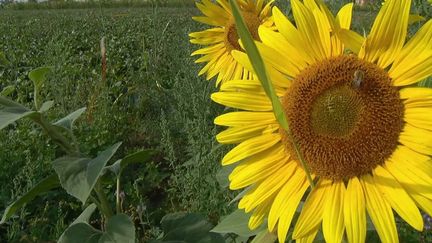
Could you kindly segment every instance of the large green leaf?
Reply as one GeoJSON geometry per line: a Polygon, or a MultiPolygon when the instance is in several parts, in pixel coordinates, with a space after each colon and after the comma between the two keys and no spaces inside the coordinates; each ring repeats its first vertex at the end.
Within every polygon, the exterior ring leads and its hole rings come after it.
{"type": "Polygon", "coordinates": [[[97,207],[96,208],[96,204],[92,203],[80,214],[80,216],[74,220],[71,224],[72,225],[78,223],[83,223],[81,222],[88,223],[89,221],[91,216],[94,212],[97,207]]]}
{"type": "Polygon", "coordinates": [[[59,180],[56,174],[52,174],[52,175],[44,179],[38,183],[38,184],[25,194],[6,208],[2,218],[0,222],[0,224],[2,224],[7,220],[19,209],[25,204],[29,202],[34,199],[34,198],[40,194],[48,191],[52,189],[60,186],[59,180]]]}
{"type": "Polygon", "coordinates": [[[150,159],[154,153],[154,151],[152,150],[144,150],[133,153],[127,156],[122,159],[118,160],[113,164],[109,166],[105,167],[115,173],[116,175],[120,175],[124,169],[125,168],[130,164],[146,162],[150,159]]]}
{"type": "Polygon", "coordinates": [[[162,241],[158,242],[168,242],[173,241],[191,243],[202,243],[206,242],[217,243],[221,243],[225,242],[221,235],[213,232],[209,232],[213,226],[212,224],[205,219],[202,215],[194,213],[172,213],[164,216],[161,222],[162,227],[164,234],[162,241]]]}
{"type": "MultiPolygon", "coordinates": [[[[90,204],[85,210],[70,224],[69,229],[72,225],[80,223],[88,223],[90,219],[91,215],[92,215],[96,208],[96,205],[94,204],[90,204]]],[[[60,236],[60,239],[64,238],[66,236],[64,236],[67,230],[60,236]]],[[[80,226],[78,227],[89,228],[86,226],[80,226]]]]}
{"type": "Polygon", "coordinates": [[[223,234],[230,233],[234,233],[240,236],[244,237],[248,237],[256,235],[261,231],[263,230],[264,225],[261,227],[255,230],[250,230],[248,226],[248,222],[250,217],[251,216],[247,214],[242,210],[238,209],[231,214],[227,216],[215,227],[210,231],[223,234]]]}
{"type": "Polygon", "coordinates": [[[4,128],[8,125],[20,119],[31,115],[37,113],[34,111],[32,111],[28,109],[20,104],[6,98],[2,96],[0,96],[0,130],[4,128]]]}
{"type": "Polygon", "coordinates": [[[117,143],[99,154],[96,158],[92,159],[87,158],[66,156],[53,161],[53,166],[60,179],[61,185],[68,193],[77,198],[84,204],[89,196],[109,159],[113,156],[121,144],[122,143],[117,143]]]}
{"type": "Polygon", "coordinates": [[[79,242],[88,243],[98,243],[99,241],[102,236],[103,232],[93,228],[93,227],[86,223],[80,222],[82,223],[77,223],[70,226],[69,226],[61,236],[58,241],[58,243],[75,243],[79,242]]]}
{"type": "Polygon", "coordinates": [[[54,125],[62,127],[67,129],[72,130],[73,125],[76,120],[86,111],[86,107],[83,107],[71,113],[65,117],[54,123],[54,125]]]}
{"type": "Polygon", "coordinates": [[[114,216],[110,218],[106,226],[106,231],[101,237],[99,242],[108,243],[135,243],[135,229],[133,223],[128,216],[123,214],[119,214],[114,216]]]}
{"type": "Polygon", "coordinates": [[[123,214],[119,214],[114,216],[109,219],[106,228],[106,232],[95,229],[86,222],[80,222],[72,225],[67,228],[58,241],[60,243],[74,243],[78,242],[93,243],[135,243],[135,230],[134,226],[132,222],[128,216],[123,214]]]}

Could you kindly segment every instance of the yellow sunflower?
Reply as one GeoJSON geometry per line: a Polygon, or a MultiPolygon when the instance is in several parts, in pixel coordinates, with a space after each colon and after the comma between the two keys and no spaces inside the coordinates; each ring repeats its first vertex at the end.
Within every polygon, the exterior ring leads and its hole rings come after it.
{"type": "MultiPolygon", "coordinates": [[[[231,54],[231,50],[241,50],[238,40],[239,39],[231,9],[228,0],[217,0],[215,4],[209,0],[202,0],[203,1],[195,4],[205,16],[193,17],[196,21],[213,26],[212,28],[202,31],[189,34],[191,43],[206,46],[192,53],[192,56],[197,55],[203,55],[194,62],[199,63],[206,63],[199,73],[199,75],[206,74],[207,81],[217,75],[216,85],[222,82],[235,79],[243,79],[252,78],[252,73],[245,69],[237,62],[233,58],[231,54]]],[[[271,5],[274,0],[237,0],[249,30],[254,38],[259,41],[258,30],[259,26],[272,27],[273,23],[271,16],[271,5]]]]}
{"type": "MultiPolygon", "coordinates": [[[[416,83],[432,75],[432,20],[427,21],[410,40],[406,42],[407,30],[411,0],[387,0],[378,14],[369,35],[365,37],[349,30],[352,14],[352,4],[344,5],[335,18],[321,1],[307,0],[290,0],[296,25],[292,24],[277,8],[273,7],[273,16],[278,32],[259,27],[260,43],[257,43],[290,125],[292,136],[297,143],[316,183],[315,187],[311,190],[304,170],[299,163],[290,138],[276,121],[271,103],[257,80],[230,81],[222,85],[220,91],[211,96],[215,102],[243,111],[235,111],[216,117],[215,124],[230,127],[216,136],[221,144],[239,144],[222,159],[222,165],[237,164],[229,177],[231,190],[244,189],[244,195],[239,203],[239,208],[251,213],[249,228],[257,228],[266,218],[269,231],[277,233],[280,242],[284,242],[297,209],[302,210],[293,228],[293,238],[301,242],[312,242],[321,228],[326,242],[341,242],[345,234],[348,242],[364,242],[366,238],[366,218],[368,214],[382,242],[398,242],[394,212],[418,231],[424,230],[420,209],[432,216],[432,89],[412,86],[416,83]],[[306,202],[300,206],[303,196],[306,202]]],[[[246,54],[233,50],[234,58],[248,69],[253,70],[246,54]]]]}

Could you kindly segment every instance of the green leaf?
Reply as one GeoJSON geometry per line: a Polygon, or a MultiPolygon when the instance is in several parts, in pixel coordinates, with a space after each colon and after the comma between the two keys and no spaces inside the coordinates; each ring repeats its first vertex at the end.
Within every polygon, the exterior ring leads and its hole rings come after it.
{"type": "Polygon", "coordinates": [[[15,86],[11,85],[10,85],[8,86],[7,86],[4,88],[3,89],[0,93],[1,96],[5,96],[5,97],[10,95],[11,94],[15,91],[15,86]]]}
{"type": "Polygon", "coordinates": [[[254,237],[254,239],[250,242],[253,243],[273,243],[276,241],[277,237],[275,234],[270,232],[266,229],[264,229],[254,237]]]}
{"type": "Polygon", "coordinates": [[[42,113],[47,111],[53,106],[54,102],[55,101],[48,101],[44,103],[43,103],[40,109],[39,108],[39,112],[41,112],[42,113]]]}
{"type": "Polygon", "coordinates": [[[0,52],[0,66],[6,66],[10,64],[10,63],[3,52],[0,52]]]}
{"type": "Polygon", "coordinates": [[[96,208],[96,204],[92,203],[80,214],[81,215],[70,224],[72,225],[78,223],[88,223],[92,214],[93,214],[96,208]]]}
{"type": "Polygon", "coordinates": [[[46,76],[51,69],[50,67],[40,67],[30,71],[30,72],[28,76],[33,81],[34,87],[34,101],[36,109],[37,110],[41,109],[40,108],[40,104],[39,99],[40,101],[39,94],[41,89],[46,79],[46,76]]]}
{"type": "Polygon", "coordinates": [[[99,241],[105,243],[135,243],[135,229],[133,223],[127,215],[123,214],[119,214],[114,216],[110,218],[106,226],[106,232],[102,236],[99,241]]]}
{"type": "MultiPolygon", "coordinates": [[[[73,221],[68,228],[75,224],[83,223],[87,224],[89,221],[91,216],[95,210],[96,209],[96,205],[94,204],[90,204],[80,215],[80,216],[73,221]]],[[[64,232],[63,232],[59,239],[63,239],[67,230],[64,232]]],[[[86,226],[79,226],[80,229],[80,227],[85,228],[89,228],[86,226]]]]}
{"type": "Polygon", "coordinates": [[[62,127],[67,129],[72,130],[73,125],[76,120],[86,111],[86,107],[83,107],[71,113],[65,117],[54,123],[54,125],[62,127]]]}
{"type": "Polygon", "coordinates": [[[162,228],[164,232],[163,242],[176,241],[184,242],[189,243],[202,243],[206,242],[219,243],[225,242],[221,235],[213,232],[209,232],[213,225],[205,219],[202,215],[194,213],[172,213],[164,216],[161,222],[162,228]]]}
{"type": "Polygon", "coordinates": [[[39,91],[46,79],[46,75],[51,71],[51,67],[39,67],[29,72],[29,76],[30,80],[32,80],[36,89],[39,91]]]}
{"type": "Polygon", "coordinates": [[[146,162],[153,156],[154,151],[152,150],[143,150],[129,155],[120,160],[118,160],[113,164],[105,168],[110,170],[117,175],[120,175],[124,169],[125,168],[130,164],[146,162]]]}
{"type": "Polygon", "coordinates": [[[87,223],[84,223],[80,222],[82,223],[77,223],[72,225],[68,227],[65,231],[60,237],[58,241],[58,243],[74,243],[78,242],[93,243],[98,243],[100,238],[101,238],[103,233],[100,231],[95,229],[87,223]]]}
{"type": "Polygon", "coordinates": [[[35,112],[30,110],[20,104],[6,98],[2,96],[0,96],[0,130],[4,128],[8,125],[20,119],[31,115],[35,113],[37,112],[35,112]]]}
{"type": "Polygon", "coordinates": [[[231,214],[227,216],[215,227],[210,231],[223,234],[230,233],[234,233],[240,236],[244,237],[248,237],[256,235],[261,231],[263,227],[266,227],[264,225],[261,227],[255,230],[250,230],[248,226],[248,222],[250,217],[251,216],[247,214],[242,210],[238,209],[231,214]]]}
{"type": "Polygon", "coordinates": [[[96,158],[92,159],[77,157],[66,156],[53,161],[53,167],[58,175],[62,186],[68,193],[77,198],[84,204],[89,196],[109,159],[113,156],[121,144],[122,143],[117,143],[99,154],[96,158]]]}
{"type": "Polygon", "coordinates": [[[25,204],[29,202],[39,195],[52,189],[60,186],[59,180],[56,174],[53,174],[39,182],[38,184],[25,194],[6,208],[2,218],[0,222],[0,224],[3,224],[7,220],[19,209],[25,204]]]}
{"type": "Polygon", "coordinates": [[[78,242],[93,243],[135,243],[135,230],[134,226],[132,222],[128,216],[123,214],[119,214],[112,217],[108,220],[106,227],[106,232],[103,232],[94,228],[88,224],[84,222],[80,222],[72,225],[67,228],[58,241],[60,243],[74,243],[78,242]]]}

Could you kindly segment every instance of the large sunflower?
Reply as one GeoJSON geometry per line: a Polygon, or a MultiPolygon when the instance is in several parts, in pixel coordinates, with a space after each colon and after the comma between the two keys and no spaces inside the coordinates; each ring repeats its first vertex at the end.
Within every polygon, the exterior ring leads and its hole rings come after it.
{"type": "MultiPolygon", "coordinates": [[[[365,38],[349,29],[352,11],[352,4],[345,5],[335,18],[321,1],[307,0],[291,0],[295,26],[274,6],[273,15],[278,33],[261,27],[258,34],[262,43],[257,43],[290,125],[292,136],[288,136],[275,119],[271,103],[257,80],[230,81],[222,85],[220,91],[211,96],[215,102],[244,111],[235,111],[216,117],[215,124],[230,127],[218,135],[217,140],[224,144],[239,144],[222,159],[222,165],[238,164],[229,176],[231,189],[246,189],[238,207],[252,213],[248,225],[255,229],[267,218],[268,230],[277,233],[280,242],[284,242],[296,211],[299,207],[301,211],[291,236],[301,242],[312,242],[320,228],[327,242],[341,242],[345,233],[349,242],[364,242],[367,230],[366,215],[370,217],[382,242],[398,242],[394,211],[417,231],[424,229],[420,209],[432,216],[432,89],[412,86],[417,82],[432,75],[432,21],[430,20],[405,44],[411,0],[387,0],[378,14],[369,35],[365,38]],[[296,141],[316,183],[316,187],[311,190],[305,172],[298,161],[291,139],[296,141]],[[306,202],[300,206],[303,196],[306,202]]],[[[252,70],[246,54],[236,51],[232,55],[248,69],[252,70]]]]}
{"type": "MultiPolygon", "coordinates": [[[[206,63],[199,73],[199,75],[205,74],[208,80],[217,75],[216,86],[221,82],[236,79],[246,79],[252,77],[252,73],[242,67],[238,62],[234,60],[231,54],[231,50],[241,50],[238,40],[239,39],[231,9],[228,0],[217,0],[215,4],[209,0],[202,0],[202,3],[196,3],[197,6],[205,16],[193,17],[193,19],[199,22],[213,26],[212,28],[202,31],[189,34],[191,43],[207,46],[192,53],[192,56],[197,55],[203,55],[195,63],[206,63]]],[[[259,41],[258,30],[259,26],[271,27],[273,23],[271,16],[271,5],[274,0],[238,0],[239,5],[249,30],[254,38],[259,41]]]]}

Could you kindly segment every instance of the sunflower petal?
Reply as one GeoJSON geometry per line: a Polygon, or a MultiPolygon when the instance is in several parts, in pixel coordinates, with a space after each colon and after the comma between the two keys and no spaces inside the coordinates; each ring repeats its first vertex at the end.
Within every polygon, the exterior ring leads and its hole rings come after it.
{"type": "Polygon", "coordinates": [[[322,219],[327,198],[326,195],[331,185],[331,181],[321,179],[313,190],[309,195],[304,204],[299,217],[295,226],[293,234],[293,238],[296,239],[302,238],[310,234],[318,226],[322,219]]]}
{"type": "Polygon", "coordinates": [[[221,115],[217,117],[214,121],[215,125],[228,126],[240,126],[256,124],[268,124],[276,122],[276,120],[273,112],[252,112],[241,111],[237,112],[232,112],[221,115]]]}
{"type": "Polygon", "coordinates": [[[393,213],[390,205],[382,196],[373,180],[372,176],[368,175],[364,175],[361,179],[362,184],[365,195],[366,203],[366,208],[370,217],[381,240],[383,242],[395,243],[399,242],[395,221],[393,213]]]}
{"type": "Polygon", "coordinates": [[[268,98],[265,94],[259,95],[249,92],[216,92],[211,95],[211,99],[215,102],[226,106],[252,111],[272,111],[272,104],[268,98]]]}
{"type": "Polygon", "coordinates": [[[293,194],[286,195],[285,193],[286,199],[284,207],[285,208],[281,208],[279,220],[278,225],[278,238],[280,242],[285,242],[286,236],[291,225],[292,220],[299,203],[305,192],[308,188],[309,184],[306,178],[306,174],[304,173],[303,169],[299,168],[298,169],[290,180],[285,187],[288,187],[288,189],[293,194]],[[291,181],[293,185],[289,185],[291,181]]]}
{"type": "Polygon", "coordinates": [[[244,208],[246,212],[249,212],[255,208],[279,190],[294,173],[298,165],[294,162],[286,163],[277,173],[272,176],[265,179],[256,185],[256,189],[249,193],[244,196],[242,200],[245,199],[247,203],[243,203],[240,200],[239,208],[244,208]]]}
{"type": "Polygon", "coordinates": [[[384,4],[377,16],[371,30],[370,34],[366,40],[365,53],[364,59],[370,62],[374,62],[378,59],[378,66],[385,68],[391,64],[402,48],[406,38],[411,0],[387,0],[384,4]]]}
{"type": "Polygon", "coordinates": [[[432,20],[429,20],[411,39],[403,48],[397,57],[389,72],[390,77],[392,77],[395,85],[400,86],[412,84],[417,82],[432,75],[432,20]]]}
{"type": "Polygon", "coordinates": [[[365,198],[361,184],[357,177],[355,177],[349,180],[347,189],[344,200],[344,219],[348,241],[352,243],[360,243],[365,242],[366,236],[366,217],[365,198]]]}
{"type": "Polygon", "coordinates": [[[238,145],[225,155],[222,161],[222,165],[228,165],[234,163],[263,151],[264,151],[271,147],[280,141],[281,138],[279,134],[263,134],[263,135],[252,138],[243,142],[238,145]]]}
{"type": "Polygon", "coordinates": [[[374,175],[375,184],[381,192],[386,200],[397,213],[408,223],[417,230],[422,231],[424,226],[422,217],[417,207],[414,202],[411,198],[392,175],[381,166],[377,166],[373,171],[374,175]]]}
{"type": "Polygon", "coordinates": [[[334,182],[330,188],[328,192],[328,198],[325,207],[323,215],[323,220],[322,225],[324,237],[327,242],[333,242],[337,243],[342,241],[344,230],[344,221],[343,204],[344,200],[345,188],[344,182],[340,181],[341,182],[334,182]]]}
{"type": "Polygon", "coordinates": [[[230,189],[235,190],[243,188],[262,180],[273,174],[288,162],[289,157],[286,155],[282,146],[275,146],[265,151],[257,154],[243,161],[233,170],[229,176],[230,184],[230,189]]]}
{"type": "Polygon", "coordinates": [[[403,131],[400,135],[399,139],[400,143],[401,143],[418,152],[423,154],[432,155],[432,131],[430,131],[423,129],[415,127],[409,124],[405,124],[403,131]]]}

